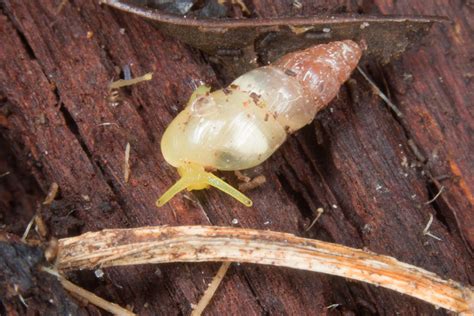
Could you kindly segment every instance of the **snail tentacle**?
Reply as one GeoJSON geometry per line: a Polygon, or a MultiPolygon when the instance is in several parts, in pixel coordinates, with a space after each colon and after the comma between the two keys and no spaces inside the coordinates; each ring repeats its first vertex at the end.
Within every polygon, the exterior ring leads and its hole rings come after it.
{"type": "Polygon", "coordinates": [[[177,168],[181,178],[171,187],[156,201],[156,204],[159,208],[169,201],[176,194],[186,189],[189,191],[194,190],[199,190],[208,188],[212,186],[230,195],[240,202],[249,207],[252,206],[252,200],[227,183],[210,172],[205,171],[203,167],[193,163],[187,163],[177,168]]]}

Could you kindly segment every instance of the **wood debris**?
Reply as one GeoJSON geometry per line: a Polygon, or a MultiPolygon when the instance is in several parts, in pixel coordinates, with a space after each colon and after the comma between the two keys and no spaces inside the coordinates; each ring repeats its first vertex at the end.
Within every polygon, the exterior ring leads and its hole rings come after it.
{"type": "Polygon", "coordinates": [[[125,151],[124,170],[124,180],[126,184],[129,180],[130,175],[131,171],[129,160],[130,158],[130,152],[131,146],[130,148],[130,143],[127,143],[126,146],[125,151]]]}
{"type": "Polygon", "coordinates": [[[259,187],[265,183],[266,182],[266,178],[264,175],[260,175],[253,178],[250,181],[238,184],[238,187],[241,192],[244,192],[255,189],[255,188],[259,187]]]}
{"type": "Polygon", "coordinates": [[[45,205],[49,205],[53,202],[56,197],[59,190],[59,185],[55,182],[53,182],[50,186],[49,191],[45,199],[42,204],[45,205]]]}
{"type": "Polygon", "coordinates": [[[35,229],[38,234],[41,238],[45,238],[46,237],[48,233],[48,229],[46,224],[43,219],[38,213],[34,218],[33,217],[35,224],[35,229]]]}

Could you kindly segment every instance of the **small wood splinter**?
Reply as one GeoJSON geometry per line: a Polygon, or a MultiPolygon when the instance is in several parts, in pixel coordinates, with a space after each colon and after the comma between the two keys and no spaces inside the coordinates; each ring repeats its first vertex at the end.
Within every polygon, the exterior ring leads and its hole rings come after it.
{"type": "Polygon", "coordinates": [[[109,90],[118,89],[122,87],[133,85],[141,82],[151,80],[154,74],[150,73],[145,74],[145,75],[131,79],[125,80],[127,79],[122,79],[112,82],[109,86],[109,90]]]}
{"type": "Polygon", "coordinates": [[[59,185],[55,182],[52,182],[49,191],[45,199],[42,204],[44,205],[48,205],[52,203],[56,197],[58,193],[59,189],[59,185]]]}
{"type": "Polygon", "coordinates": [[[131,171],[130,162],[129,163],[130,155],[130,151],[131,147],[129,142],[128,144],[127,142],[125,150],[124,167],[124,181],[126,184],[129,180],[130,175],[131,171]]]}
{"type": "Polygon", "coordinates": [[[263,175],[259,175],[255,177],[250,179],[249,181],[243,183],[239,183],[238,185],[238,189],[242,192],[244,192],[252,190],[261,186],[266,182],[266,177],[263,175]]]}

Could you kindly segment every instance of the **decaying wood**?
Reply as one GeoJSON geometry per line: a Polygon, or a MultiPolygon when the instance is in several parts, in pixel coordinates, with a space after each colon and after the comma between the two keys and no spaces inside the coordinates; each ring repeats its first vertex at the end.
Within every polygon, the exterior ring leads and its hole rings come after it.
{"type": "Polygon", "coordinates": [[[74,315],[83,315],[87,311],[78,305],[67,293],[56,278],[41,271],[40,267],[45,264],[42,252],[40,248],[28,245],[21,241],[19,237],[11,234],[0,233],[0,285],[1,311],[2,315],[65,315],[69,314],[74,315]]]}
{"type": "Polygon", "coordinates": [[[286,267],[330,274],[365,282],[397,291],[464,315],[474,315],[474,291],[452,280],[447,281],[432,273],[420,268],[403,263],[391,257],[379,255],[374,253],[316,240],[297,237],[291,234],[256,230],[209,226],[191,226],[169,227],[149,227],[130,229],[114,229],[88,233],[75,237],[60,239],[56,267],[61,270],[102,268],[106,267],[156,263],[221,261],[263,264],[286,267]]]}
{"type": "MultiPolygon", "coordinates": [[[[404,119],[399,119],[372,90],[360,73],[356,72],[334,101],[311,124],[289,139],[281,149],[261,166],[259,173],[266,177],[267,183],[247,193],[254,200],[254,208],[248,209],[214,190],[181,194],[160,210],[154,207],[155,199],[178,178],[175,170],[164,162],[159,143],[164,129],[182,108],[196,86],[203,82],[217,88],[234,79],[226,76],[200,52],[158,31],[140,18],[99,5],[98,1],[70,0],[57,12],[62,0],[0,0],[0,174],[10,173],[0,178],[0,225],[20,236],[40,205],[39,214],[48,226],[49,236],[63,238],[108,228],[126,228],[162,225],[228,225],[236,219],[236,226],[285,232],[384,254],[467,285],[474,282],[472,251],[474,243],[474,180],[472,131],[474,124],[469,107],[472,103],[472,53],[474,46],[472,27],[472,4],[468,1],[355,1],[337,0],[320,2],[301,0],[296,8],[291,1],[254,0],[245,2],[258,16],[269,17],[327,12],[362,12],[367,14],[446,15],[453,21],[452,25],[435,25],[420,48],[406,52],[389,66],[380,67],[369,58],[360,66],[401,111],[404,119]],[[112,107],[109,97],[109,85],[128,64],[133,77],[150,72],[155,74],[152,80],[121,89],[112,107]],[[53,181],[60,185],[60,194],[49,206],[40,204],[53,181]],[[131,146],[129,183],[124,182],[124,147],[127,141],[131,146]],[[428,231],[442,241],[423,234],[430,214],[434,215],[428,231]],[[325,211],[309,231],[304,231],[316,217],[320,207],[325,211]],[[431,204],[424,204],[433,199],[444,185],[444,191],[431,204]],[[12,158],[5,164],[3,150],[12,158]]],[[[268,266],[243,265],[234,267],[206,310],[210,314],[290,314],[294,315],[335,313],[360,314],[403,314],[446,315],[444,311],[418,300],[382,288],[321,274],[268,266]]],[[[91,288],[98,295],[123,306],[132,305],[137,314],[189,314],[218,268],[217,264],[178,264],[148,265],[107,268],[101,280],[86,271],[67,274],[80,287],[91,288]]],[[[7,306],[23,308],[16,298],[7,299],[7,306]]],[[[221,173],[233,186],[238,183],[232,174],[221,173]]],[[[31,309],[34,299],[24,296],[31,309]]],[[[37,313],[49,314],[49,309],[37,313]]]]}

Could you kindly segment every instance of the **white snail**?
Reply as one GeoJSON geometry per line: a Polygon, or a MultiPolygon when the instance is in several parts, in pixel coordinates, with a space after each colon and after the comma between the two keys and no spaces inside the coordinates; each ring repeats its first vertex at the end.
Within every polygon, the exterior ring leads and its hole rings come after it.
{"type": "Polygon", "coordinates": [[[201,86],[193,93],[186,107],[169,125],[162,138],[161,147],[164,158],[168,163],[177,168],[181,177],[157,202],[157,206],[161,206],[183,189],[194,190],[204,189],[213,186],[229,194],[247,206],[252,206],[252,201],[236,189],[214,175],[208,170],[238,170],[247,169],[258,165],[271,156],[285,140],[287,135],[310,123],[318,112],[336,96],[341,85],[347,80],[359,61],[363,50],[352,40],[345,40],[314,46],[302,51],[287,54],[271,65],[255,69],[240,76],[226,88],[212,92],[209,87],[201,86]]]}

